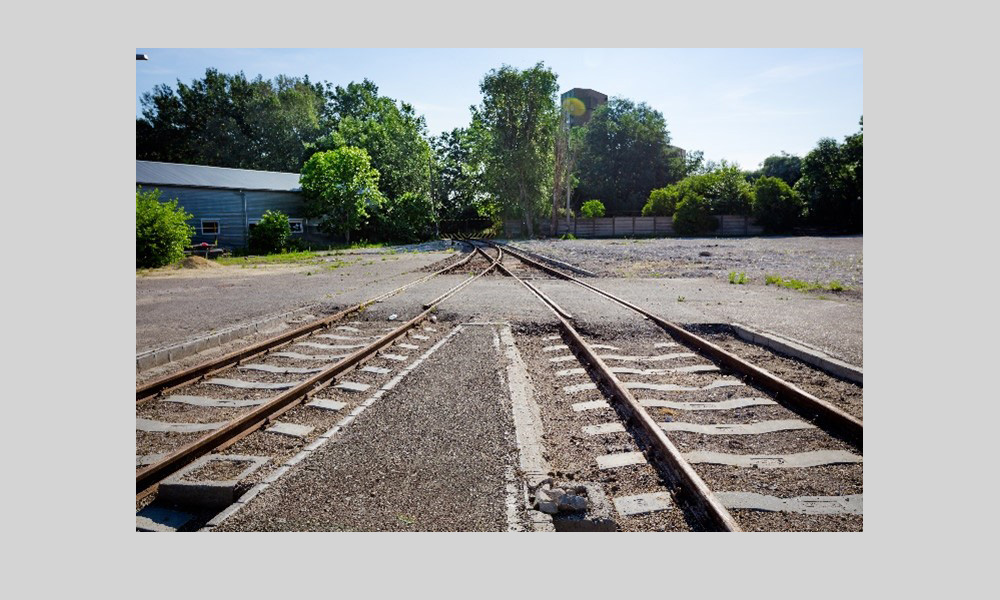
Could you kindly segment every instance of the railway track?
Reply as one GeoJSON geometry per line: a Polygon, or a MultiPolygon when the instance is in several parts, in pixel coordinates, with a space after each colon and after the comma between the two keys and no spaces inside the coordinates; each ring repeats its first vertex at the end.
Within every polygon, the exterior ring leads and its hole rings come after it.
{"type": "Polygon", "coordinates": [[[208,497],[208,505],[230,499],[239,490],[191,482],[218,481],[255,481],[250,475],[269,461],[272,466],[315,439],[317,435],[340,419],[344,409],[357,404],[358,397],[394,372],[413,352],[429,345],[442,335],[437,328],[423,324],[432,317],[436,307],[494,268],[503,254],[497,249],[497,259],[489,259],[484,268],[423,305],[423,310],[402,324],[358,321],[343,323],[346,316],[437,275],[464,265],[482,252],[474,251],[455,263],[390,292],[336,314],[239,351],[137,388],[136,441],[136,480],[137,506],[146,505],[166,480],[166,497],[177,498],[189,493],[208,497]],[[264,436],[252,435],[264,429],[274,435],[264,436]],[[218,453],[235,448],[227,456],[218,453]]]}
{"type": "MultiPolygon", "coordinates": [[[[498,270],[516,279],[552,311],[562,335],[549,337],[543,352],[561,391],[572,401],[565,413],[575,412],[583,438],[606,438],[604,446],[618,451],[594,457],[598,468],[590,472],[656,467],[673,497],[691,515],[687,524],[701,530],[743,531],[743,522],[751,529],[773,529],[778,522],[791,529],[829,526],[829,518],[841,520],[841,526],[860,529],[862,516],[862,421],[706,340],[592,285],[533,260],[507,247],[507,256],[563,280],[569,281],[637,313],[670,335],[670,341],[636,343],[634,335],[602,336],[600,344],[588,341],[573,324],[570,312],[502,263],[498,270]],[[620,419],[607,421],[612,410],[620,419]]],[[[619,514],[643,515],[671,506],[661,486],[647,476],[646,491],[614,499],[619,514]]]]}
{"type": "Polygon", "coordinates": [[[412,355],[439,345],[457,332],[427,323],[437,306],[488,273],[513,278],[552,312],[559,333],[523,332],[515,341],[524,347],[532,376],[542,388],[546,440],[558,458],[543,488],[536,480],[527,491],[537,506],[562,489],[585,488],[605,504],[597,527],[633,531],[862,530],[862,420],[813,395],[701,337],[593,285],[499,243],[470,240],[471,251],[458,261],[379,297],[229,355],[137,387],[137,509],[156,508],[153,499],[184,503],[178,496],[186,490],[211,501],[189,521],[211,527],[217,513],[242,493],[247,501],[369,407],[383,390],[379,386],[412,355]],[[445,272],[469,273],[469,278],[422,305],[420,312],[401,325],[384,321],[345,320],[365,307],[445,272]],[[555,280],[564,280],[636,314],[636,328],[618,331],[580,320],[575,300],[564,298],[558,305],[543,288],[555,280]],[[229,487],[218,492],[204,481],[229,481],[229,487]]]}

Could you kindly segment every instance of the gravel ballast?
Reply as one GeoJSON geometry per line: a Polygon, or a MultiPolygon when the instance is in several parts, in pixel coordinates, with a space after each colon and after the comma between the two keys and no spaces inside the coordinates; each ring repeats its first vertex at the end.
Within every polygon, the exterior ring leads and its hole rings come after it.
{"type": "Polygon", "coordinates": [[[499,364],[489,328],[468,327],[452,338],[397,386],[385,394],[334,440],[313,452],[311,456],[217,529],[231,531],[501,531],[507,530],[505,472],[517,462],[517,451],[508,401],[497,384],[499,364]]]}

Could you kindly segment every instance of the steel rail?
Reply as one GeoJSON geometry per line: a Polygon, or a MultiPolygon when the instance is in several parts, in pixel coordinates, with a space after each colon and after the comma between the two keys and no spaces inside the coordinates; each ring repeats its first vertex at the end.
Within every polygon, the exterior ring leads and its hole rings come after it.
{"type": "Polygon", "coordinates": [[[227,424],[176,450],[160,460],[136,473],[136,497],[144,497],[162,480],[198,458],[217,448],[264,426],[280,414],[299,404],[312,393],[331,382],[336,376],[353,367],[388,345],[431,315],[438,304],[479,277],[486,274],[496,266],[502,256],[502,250],[498,249],[498,257],[482,272],[465,280],[437,299],[421,313],[370,345],[356,351],[337,363],[246,414],[231,421],[227,424]]]}
{"type": "Polygon", "coordinates": [[[506,275],[513,278],[524,286],[532,293],[553,309],[561,317],[568,319],[573,319],[573,316],[562,308],[554,301],[528,282],[514,275],[508,268],[499,263],[498,268],[506,275]]]}
{"type": "MultiPolygon", "coordinates": [[[[479,250],[492,264],[480,273],[468,279],[430,302],[423,305],[423,308],[427,309],[434,305],[438,304],[459,291],[466,285],[486,274],[494,268],[498,266],[503,257],[503,249],[497,248],[498,255],[496,259],[492,259],[479,250]]],[[[473,249],[479,249],[473,243],[473,249]]]]}
{"type": "MultiPolygon", "coordinates": [[[[161,394],[183,386],[196,379],[207,376],[217,371],[228,368],[241,362],[279,348],[298,339],[338,321],[355,312],[373,303],[380,302],[413,286],[426,281],[433,277],[464,265],[472,259],[476,252],[470,251],[466,257],[451,265],[371,299],[362,302],[329,316],[302,325],[294,329],[222,356],[137,386],[136,391],[136,403],[141,404],[161,394]]],[[[473,244],[462,241],[475,248],[473,244]]]]}
{"type": "Polygon", "coordinates": [[[650,442],[658,457],[666,464],[669,475],[694,510],[714,530],[733,532],[743,531],[737,522],[668,437],[662,429],[562,314],[562,310],[553,301],[518,277],[503,265],[499,265],[500,269],[527,287],[555,314],[563,330],[569,338],[576,355],[583,361],[591,366],[603,385],[642,431],[650,442]]]}
{"type": "Polygon", "coordinates": [[[814,421],[820,426],[854,446],[861,451],[863,447],[863,421],[827,402],[723,349],[717,345],[679,326],[595,286],[524,256],[507,246],[499,244],[507,249],[508,254],[526,263],[562,279],[575,283],[607,298],[648,318],[681,342],[713,361],[745,377],[753,383],[771,392],[777,401],[806,418],[814,421]]]}

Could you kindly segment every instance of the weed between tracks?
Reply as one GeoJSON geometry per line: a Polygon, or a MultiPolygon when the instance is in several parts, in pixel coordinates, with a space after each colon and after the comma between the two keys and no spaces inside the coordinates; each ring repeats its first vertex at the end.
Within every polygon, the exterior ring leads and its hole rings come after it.
{"type": "MultiPolygon", "coordinates": [[[[791,278],[786,279],[776,275],[767,275],[765,278],[765,285],[773,285],[801,291],[824,290],[835,292],[840,292],[849,289],[839,281],[835,280],[825,284],[818,282],[808,282],[791,278]]],[[[730,279],[732,284],[732,273],[730,279]]]]}

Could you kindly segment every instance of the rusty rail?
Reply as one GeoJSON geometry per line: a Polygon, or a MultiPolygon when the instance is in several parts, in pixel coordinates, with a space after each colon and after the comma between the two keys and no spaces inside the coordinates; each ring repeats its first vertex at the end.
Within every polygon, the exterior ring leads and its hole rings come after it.
{"type": "Polygon", "coordinates": [[[554,313],[578,358],[591,366],[603,386],[619,404],[624,411],[646,436],[657,455],[667,467],[668,473],[693,511],[701,517],[711,529],[730,532],[743,531],[736,521],[666,435],[662,429],[563,315],[564,311],[553,301],[500,264],[501,270],[521,283],[538,297],[554,313]]]}
{"type": "Polygon", "coordinates": [[[522,255],[505,245],[508,254],[528,264],[562,279],[575,283],[607,298],[648,318],[681,342],[713,361],[745,377],[753,383],[771,392],[777,401],[806,418],[814,421],[820,426],[861,450],[863,446],[863,421],[823,400],[725,350],[709,341],[608,292],[522,255]]]}
{"type": "Polygon", "coordinates": [[[374,354],[404,334],[430,315],[438,304],[494,268],[502,256],[502,250],[498,249],[498,257],[482,272],[468,278],[431,303],[423,312],[368,346],[357,351],[300,384],[287,390],[265,404],[192,442],[176,450],[157,462],[136,473],[136,496],[144,496],[162,480],[196,459],[249,433],[266,425],[274,418],[300,403],[306,398],[333,381],[336,376],[353,367],[374,354]]]}
{"type": "Polygon", "coordinates": [[[222,356],[137,386],[136,391],[136,403],[141,404],[161,394],[185,385],[201,377],[207,376],[217,371],[228,368],[241,362],[279,348],[325,327],[369,305],[383,300],[438,275],[464,265],[476,254],[471,250],[468,255],[456,263],[420,278],[376,297],[357,304],[330,316],[306,323],[294,329],[222,356]]]}

